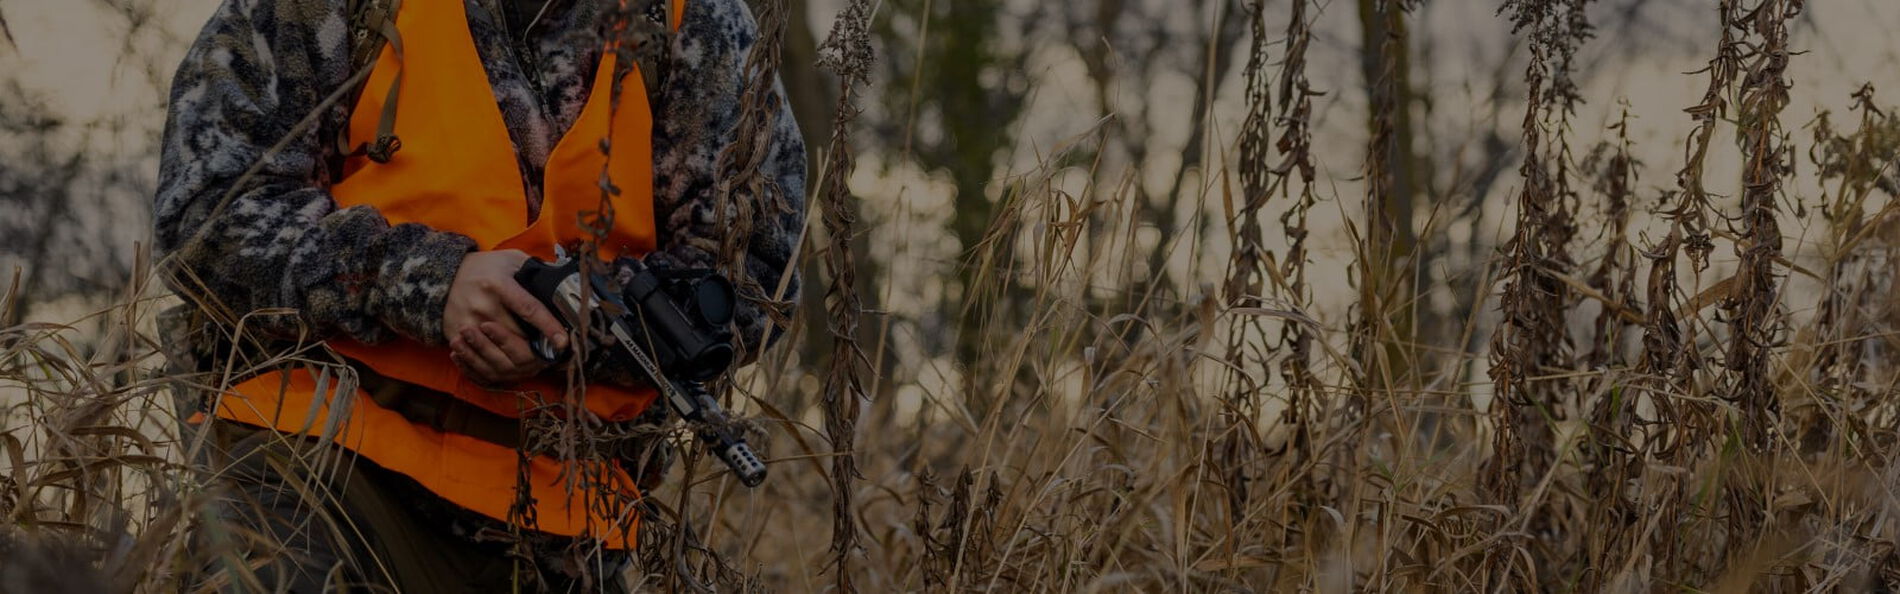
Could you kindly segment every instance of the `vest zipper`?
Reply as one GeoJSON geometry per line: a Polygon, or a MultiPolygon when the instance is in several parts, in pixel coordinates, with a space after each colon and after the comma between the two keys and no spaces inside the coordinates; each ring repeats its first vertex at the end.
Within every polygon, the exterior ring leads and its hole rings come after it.
{"type": "MultiPolygon", "coordinates": [[[[531,41],[532,33],[541,20],[537,15],[530,16],[530,21],[522,26],[519,36],[515,35],[515,21],[520,20],[521,15],[501,4],[513,0],[491,0],[490,7],[502,20],[502,31],[509,36],[507,50],[518,68],[522,71],[533,93],[533,100],[536,108],[543,120],[550,120],[550,108],[546,103],[546,83],[539,53],[531,41]]],[[[549,0],[543,6],[542,11],[548,10],[554,0],[549,0]]]]}
{"type": "MultiPolygon", "coordinates": [[[[545,92],[546,85],[538,54],[529,40],[535,22],[530,22],[518,36],[514,30],[515,21],[520,18],[510,6],[502,4],[514,0],[488,0],[487,4],[492,13],[501,20],[501,29],[506,41],[504,50],[520,72],[530,88],[529,106],[544,124],[552,122],[551,111],[545,92]]],[[[547,196],[544,178],[535,176],[533,171],[523,171],[525,190],[539,194],[538,206],[533,203],[524,204],[524,221],[531,226],[539,217],[539,210],[546,205],[547,196]]],[[[544,171],[548,161],[544,159],[535,164],[536,168],[544,171]]],[[[511,136],[515,131],[510,129],[511,136]]]]}

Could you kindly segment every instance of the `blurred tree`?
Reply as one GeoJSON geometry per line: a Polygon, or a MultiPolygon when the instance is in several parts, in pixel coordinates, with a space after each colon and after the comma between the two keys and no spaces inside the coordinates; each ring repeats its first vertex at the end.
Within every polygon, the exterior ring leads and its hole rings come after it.
{"type": "MultiPolygon", "coordinates": [[[[831,134],[831,107],[835,102],[836,83],[814,66],[817,61],[816,27],[806,13],[794,10],[787,27],[780,74],[792,110],[808,143],[808,197],[815,195],[815,186],[824,151],[822,144],[831,134]]],[[[820,361],[832,343],[824,333],[810,330],[824,327],[823,292],[806,288],[800,294],[795,329],[800,340],[799,351],[804,360],[820,361]]],[[[819,258],[800,258],[801,279],[820,279],[819,258]]],[[[794,410],[802,408],[805,402],[787,403],[794,410]]],[[[860,291],[861,295],[875,297],[875,291],[860,291]]],[[[865,257],[860,262],[872,265],[871,258],[865,257]]],[[[867,274],[862,277],[868,279],[876,276],[867,274]]]]}
{"type": "MultiPolygon", "coordinates": [[[[149,207],[158,128],[163,123],[155,104],[151,113],[103,114],[79,120],[44,95],[27,87],[11,64],[0,66],[0,221],[0,294],[19,271],[19,302],[0,314],[0,328],[25,320],[39,307],[51,301],[73,298],[88,300],[117,295],[133,270],[134,244],[149,236],[149,207]]],[[[120,41],[112,72],[137,74],[138,82],[115,91],[159,99],[175,55],[168,49],[181,47],[185,40],[157,25],[161,0],[94,0],[84,4],[72,2],[72,10],[92,9],[102,25],[114,27],[120,41]]],[[[0,60],[14,60],[18,49],[4,18],[0,16],[0,60]]]]}
{"type": "Polygon", "coordinates": [[[1355,355],[1367,372],[1368,388],[1381,389],[1406,384],[1415,365],[1410,345],[1416,344],[1416,297],[1412,269],[1417,240],[1414,217],[1421,188],[1422,163],[1414,148],[1414,125],[1411,111],[1417,102],[1411,83],[1410,47],[1406,20],[1413,0],[1359,0],[1358,13],[1361,29],[1360,66],[1368,101],[1367,193],[1360,262],[1360,313],[1355,355]]]}
{"type": "MultiPolygon", "coordinates": [[[[1043,6],[1030,7],[1031,14],[1012,14],[1001,0],[932,1],[885,4],[874,29],[886,51],[880,63],[883,83],[880,88],[883,119],[869,120],[889,164],[909,159],[926,170],[948,175],[956,192],[947,226],[966,256],[976,252],[996,214],[997,206],[990,196],[1002,155],[1012,144],[1018,121],[1026,105],[1028,78],[1025,68],[1028,52],[1006,42],[1006,26],[1018,27],[1013,39],[1028,39],[1027,31],[1037,25],[1043,6]]],[[[986,317],[1009,314],[1005,311],[972,311],[973,304],[1007,306],[1008,299],[982,299],[975,266],[960,266],[932,321],[955,332],[922,332],[933,340],[952,340],[957,360],[966,366],[979,357],[986,317]]],[[[1005,290],[1015,283],[1001,277],[995,286],[1005,290]]]]}
{"type": "Polygon", "coordinates": [[[0,136],[10,140],[0,145],[0,286],[11,281],[17,269],[20,275],[19,300],[0,321],[0,328],[26,320],[36,305],[71,295],[98,295],[113,292],[126,280],[131,264],[130,242],[143,237],[144,211],[125,207],[126,198],[141,187],[134,165],[98,155],[91,145],[92,126],[75,126],[55,115],[44,98],[27,91],[17,80],[0,81],[0,136]]]}

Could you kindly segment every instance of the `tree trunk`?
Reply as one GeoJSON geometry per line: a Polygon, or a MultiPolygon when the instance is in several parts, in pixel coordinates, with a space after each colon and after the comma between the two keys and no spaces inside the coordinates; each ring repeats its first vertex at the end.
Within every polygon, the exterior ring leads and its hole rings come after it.
{"type": "Polygon", "coordinates": [[[1366,217],[1360,267],[1361,313],[1355,356],[1364,367],[1369,389],[1381,390],[1410,383],[1417,306],[1412,267],[1417,240],[1413,219],[1418,191],[1418,158],[1413,149],[1414,132],[1410,109],[1414,102],[1409,73],[1409,54],[1403,0],[1359,0],[1359,13],[1362,33],[1361,68],[1369,100],[1366,217]]]}

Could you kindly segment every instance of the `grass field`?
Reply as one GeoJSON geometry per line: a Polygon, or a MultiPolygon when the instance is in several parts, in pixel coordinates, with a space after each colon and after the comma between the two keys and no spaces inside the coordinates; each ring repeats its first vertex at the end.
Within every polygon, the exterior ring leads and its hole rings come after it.
{"type": "MultiPolygon", "coordinates": [[[[1631,133],[1630,101],[1603,129],[1578,117],[1579,105],[1618,105],[1620,96],[1584,96],[1579,57],[1594,39],[1585,0],[1507,0],[1497,16],[1513,24],[1509,162],[1497,242],[1469,240],[1472,266],[1432,269],[1433,236],[1483,233],[1485,210],[1461,214],[1453,197],[1416,190],[1420,130],[1406,62],[1411,1],[1363,0],[1358,16],[1382,42],[1364,44],[1366,117],[1350,163],[1327,162],[1343,143],[1320,116],[1340,88],[1316,88],[1307,53],[1336,50],[1313,26],[1351,3],[1282,0],[1220,13],[1236,22],[1232,93],[1207,93],[1194,108],[1205,165],[1161,197],[1142,190],[1150,174],[1115,157],[1129,139],[1116,115],[1011,156],[1007,174],[986,178],[982,220],[942,222],[868,197],[891,194],[876,173],[888,130],[853,119],[875,99],[869,53],[888,59],[871,3],[849,2],[816,53],[836,84],[828,137],[814,137],[813,215],[800,254],[807,298],[780,345],[734,377],[725,396],[758,427],[774,476],[750,491],[691,451],[659,492],[631,578],[641,591],[1348,592],[1884,592],[1900,582],[1900,404],[1897,400],[1900,112],[1870,86],[1852,85],[1850,110],[1795,114],[1791,88],[1824,34],[1804,26],[1801,0],[1721,0],[1696,9],[1714,25],[1693,41],[1708,69],[1682,74],[1700,90],[1679,115],[1684,133],[1663,142],[1631,133]],[[971,227],[949,257],[921,224],[971,227]]],[[[59,309],[60,324],[22,320],[0,332],[0,538],[0,591],[36,592],[82,563],[99,583],[64,582],[70,591],[173,591],[195,585],[207,556],[188,537],[216,527],[206,513],[216,469],[188,462],[197,443],[177,431],[170,392],[181,380],[216,388],[230,376],[168,376],[152,318],[178,298],[162,284],[167,263],[138,250],[116,292],[59,309]]],[[[922,205],[944,181],[921,176],[894,193],[922,205]]],[[[785,22],[783,1],[759,3],[768,41],[785,22]]],[[[0,318],[12,322],[25,297],[7,292],[0,318]]],[[[1891,50],[1893,38],[1849,41],[1891,50]]]]}

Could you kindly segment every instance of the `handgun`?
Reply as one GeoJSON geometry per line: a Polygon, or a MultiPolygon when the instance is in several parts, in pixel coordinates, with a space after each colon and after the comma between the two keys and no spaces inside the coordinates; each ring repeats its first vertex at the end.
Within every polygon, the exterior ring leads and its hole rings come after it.
{"type": "MultiPolygon", "coordinates": [[[[728,328],[737,302],[732,284],[714,270],[659,271],[643,265],[617,292],[601,273],[583,269],[580,259],[563,255],[553,263],[530,258],[516,274],[516,281],[551,310],[570,332],[578,331],[588,348],[586,352],[627,359],[658,391],[675,414],[696,426],[698,435],[746,487],[756,487],[766,479],[767,467],[739,433],[732,431],[729,416],[704,385],[732,365],[735,356],[728,328]]],[[[546,338],[524,323],[536,354],[551,363],[560,363],[568,353],[555,351],[546,338]]]]}

